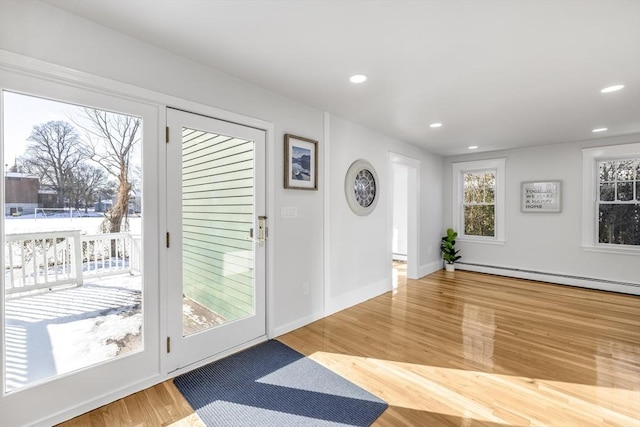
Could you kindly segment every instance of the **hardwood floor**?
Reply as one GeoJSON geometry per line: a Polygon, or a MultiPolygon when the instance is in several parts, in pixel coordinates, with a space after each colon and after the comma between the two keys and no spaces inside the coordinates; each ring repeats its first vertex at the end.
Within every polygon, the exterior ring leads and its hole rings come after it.
{"type": "MultiPolygon", "coordinates": [[[[381,426],[640,426],[640,298],[636,297],[460,271],[449,273],[439,271],[420,280],[410,280],[396,290],[282,336],[279,340],[387,401],[390,406],[374,425],[381,426]]],[[[198,426],[202,423],[170,382],[159,385],[62,424],[66,426],[106,426],[145,425],[198,426]]]]}

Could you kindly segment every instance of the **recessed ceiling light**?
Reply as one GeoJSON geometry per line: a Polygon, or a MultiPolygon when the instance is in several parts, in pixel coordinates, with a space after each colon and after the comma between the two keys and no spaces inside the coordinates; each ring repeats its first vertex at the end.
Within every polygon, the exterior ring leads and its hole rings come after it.
{"type": "Polygon", "coordinates": [[[608,130],[608,128],[604,127],[600,128],[596,128],[591,131],[594,133],[603,132],[608,130]]]}
{"type": "Polygon", "coordinates": [[[468,149],[470,150],[474,150],[478,148],[478,146],[476,145],[472,145],[474,146],[469,146],[468,149]]]}
{"type": "Polygon", "coordinates": [[[433,123],[429,125],[431,126],[429,127],[434,128],[438,128],[442,126],[442,123],[433,123]]]}
{"type": "Polygon", "coordinates": [[[623,86],[625,85],[615,85],[607,87],[606,87],[601,90],[601,93],[608,93],[618,91],[625,87],[623,86]]]}
{"type": "Polygon", "coordinates": [[[367,80],[367,76],[362,74],[357,74],[350,77],[350,81],[353,83],[362,83],[366,81],[367,80]]]}

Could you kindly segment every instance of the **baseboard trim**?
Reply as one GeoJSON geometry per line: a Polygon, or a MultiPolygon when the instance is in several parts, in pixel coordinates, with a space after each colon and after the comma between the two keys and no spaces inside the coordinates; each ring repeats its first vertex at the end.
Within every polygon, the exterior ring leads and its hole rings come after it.
{"type": "Polygon", "coordinates": [[[327,306],[325,316],[328,316],[383,294],[391,290],[392,286],[390,279],[387,279],[377,282],[348,293],[339,297],[329,300],[327,306]]]}
{"type": "Polygon", "coordinates": [[[120,399],[140,391],[155,386],[168,378],[163,375],[155,375],[141,381],[103,395],[46,417],[29,424],[28,427],[49,427],[71,419],[105,405],[116,401],[120,399]]]}
{"type": "Polygon", "coordinates": [[[423,265],[419,267],[419,277],[421,278],[427,275],[435,272],[442,269],[443,267],[443,261],[439,260],[440,261],[435,261],[428,264],[423,265]]]}
{"type": "Polygon", "coordinates": [[[278,327],[274,329],[274,334],[272,338],[275,338],[305,326],[316,321],[321,319],[326,316],[322,313],[317,313],[286,324],[278,327]]]}
{"type": "Polygon", "coordinates": [[[456,262],[456,269],[465,270],[516,278],[540,281],[556,284],[572,286],[591,289],[628,294],[640,296],[640,284],[614,281],[546,272],[541,272],[510,267],[496,266],[462,262],[456,262]]]}

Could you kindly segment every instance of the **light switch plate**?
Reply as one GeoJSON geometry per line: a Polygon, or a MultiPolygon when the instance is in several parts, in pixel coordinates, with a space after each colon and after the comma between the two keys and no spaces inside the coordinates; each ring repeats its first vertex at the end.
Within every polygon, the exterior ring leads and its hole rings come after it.
{"type": "Polygon", "coordinates": [[[286,219],[298,218],[298,214],[297,207],[281,207],[281,218],[286,219]]]}

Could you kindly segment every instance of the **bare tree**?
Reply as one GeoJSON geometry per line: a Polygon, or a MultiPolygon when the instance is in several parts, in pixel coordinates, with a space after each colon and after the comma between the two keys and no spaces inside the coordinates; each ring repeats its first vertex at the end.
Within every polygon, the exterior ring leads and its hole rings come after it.
{"type": "Polygon", "coordinates": [[[492,170],[482,172],[472,172],[464,174],[464,234],[468,235],[485,236],[495,236],[495,174],[492,170]]]}
{"type": "Polygon", "coordinates": [[[127,227],[130,194],[132,189],[132,184],[130,179],[131,163],[131,158],[140,139],[142,122],[140,118],[89,108],[84,108],[84,116],[91,124],[87,126],[77,123],[76,124],[85,130],[88,138],[86,152],[91,159],[104,168],[106,172],[116,178],[117,184],[117,190],[115,203],[108,211],[101,227],[103,231],[114,233],[119,232],[127,227]]]}
{"type": "Polygon", "coordinates": [[[87,205],[93,202],[95,196],[106,193],[107,181],[107,176],[103,169],[94,166],[83,161],[76,167],[71,177],[70,196],[71,202],[76,209],[80,209],[80,202],[83,202],[85,213],[87,212],[87,205]]]}
{"type": "Polygon", "coordinates": [[[70,178],[74,170],[82,158],[82,146],[76,129],[69,123],[62,121],[50,121],[43,124],[35,125],[29,138],[30,143],[26,149],[25,154],[21,160],[26,171],[39,175],[41,184],[49,186],[57,192],[57,201],[58,207],[64,207],[65,194],[69,191],[70,178]]]}
{"type": "Polygon", "coordinates": [[[599,221],[598,226],[599,242],[609,244],[640,245],[640,174],[640,161],[632,159],[625,159],[621,160],[609,160],[599,163],[599,196],[598,211],[599,221]]]}

